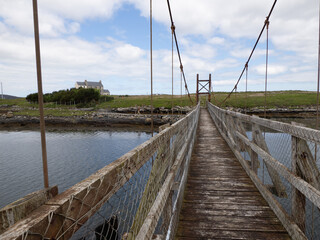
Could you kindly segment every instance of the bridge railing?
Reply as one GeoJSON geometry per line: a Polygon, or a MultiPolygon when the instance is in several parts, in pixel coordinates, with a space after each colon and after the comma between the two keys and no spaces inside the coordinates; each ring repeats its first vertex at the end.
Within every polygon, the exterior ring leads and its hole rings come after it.
{"type": "Polygon", "coordinates": [[[210,114],[221,134],[233,151],[235,155],[245,170],[293,239],[320,239],[320,174],[319,170],[320,164],[320,154],[319,150],[320,138],[320,131],[308,128],[295,123],[289,124],[247,115],[219,108],[208,102],[208,109],[210,114]]]}
{"type": "Polygon", "coordinates": [[[150,239],[155,236],[169,239],[173,238],[178,220],[187,174],[198,123],[200,104],[194,110],[173,125],[168,127],[147,141],[121,157],[109,165],[101,169],[86,179],[50,200],[22,220],[12,226],[0,236],[0,240],[17,239],[123,239],[150,239]]]}

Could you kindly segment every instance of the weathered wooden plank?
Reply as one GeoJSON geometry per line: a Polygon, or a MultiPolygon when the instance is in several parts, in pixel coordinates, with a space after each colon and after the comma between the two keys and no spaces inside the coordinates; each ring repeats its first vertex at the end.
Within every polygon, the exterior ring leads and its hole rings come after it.
{"type": "Polygon", "coordinates": [[[205,202],[197,202],[197,204],[194,204],[191,202],[184,201],[184,204],[185,208],[191,211],[194,209],[198,209],[203,210],[207,209],[218,210],[238,210],[240,209],[244,211],[261,211],[266,210],[270,212],[270,207],[267,205],[261,205],[255,204],[257,205],[247,204],[240,204],[236,203],[230,204],[228,205],[222,202],[220,203],[215,202],[213,206],[211,206],[211,203],[205,202]]]}
{"type": "MultiPolygon", "coordinates": [[[[222,223],[225,224],[229,224],[227,223],[238,224],[258,224],[259,227],[261,223],[262,227],[272,225],[272,229],[274,225],[278,228],[280,225],[283,230],[283,227],[281,223],[277,217],[272,218],[268,218],[266,222],[266,218],[261,217],[257,216],[253,217],[247,217],[245,218],[241,216],[210,216],[206,215],[196,216],[192,214],[188,215],[181,215],[180,220],[183,221],[191,221],[193,222],[198,221],[208,223],[212,225],[212,223],[224,222],[222,223]]],[[[214,224],[217,225],[219,224],[214,224]]]]}
{"type": "Polygon", "coordinates": [[[58,189],[57,185],[49,188],[40,190],[29,194],[22,198],[6,206],[0,210],[0,234],[1,234],[17,222],[25,217],[38,208],[46,203],[50,199],[58,194],[58,189]]]}
{"type": "Polygon", "coordinates": [[[296,147],[297,151],[297,165],[298,165],[301,172],[301,177],[317,189],[320,190],[320,172],[318,168],[317,164],[314,158],[306,141],[302,139],[297,139],[297,143],[296,147]]]}
{"type": "MultiPolygon", "coordinates": [[[[305,227],[306,211],[305,206],[306,208],[306,201],[305,197],[300,191],[293,187],[292,191],[291,202],[292,202],[291,211],[292,216],[294,220],[301,230],[301,231],[305,232],[305,227]]],[[[298,143],[299,139],[293,136],[292,137],[292,160],[291,169],[292,173],[299,177],[302,177],[302,174],[298,164],[298,143]]]]}
{"type": "MultiPolygon", "coordinates": [[[[287,195],[285,187],[281,180],[280,176],[279,175],[276,170],[274,170],[267,162],[266,167],[273,184],[275,188],[275,194],[279,197],[287,198],[287,195]]],[[[257,124],[253,124],[252,134],[253,136],[253,143],[254,143],[260,147],[265,151],[270,154],[268,147],[261,132],[260,128],[257,124]]],[[[253,167],[254,172],[257,173],[257,168],[253,167]]],[[[256,164],[254,160],[253,165],[254,167],[257,163],[256,164]]],[[[255,160],[258,161],[258,159],[255,160]]]]}
{"type": "Polygon", "coordinates": [[[219,216],[221,218],[217,218],[214,225],[212,225],[212,223],[205,221],[187,221],[185,220],[181,221],[181,223],[180,227],[186,229],[192,229],[194,228],[206,230],[218,230],[241,231],[264,232],[284,233],[287,233],[283,226],[280,224],[275,224],[270,227],[270,224],[266,224],[266,219],[264,219],[264,222],[255,221],[251,223],[249,218],[247,222],[243,221],[234,221],[230,220],[233,218],[223,218],[219,216]],[[259,226],[257,229],[257,225],[259,226]]]}
{"type": "Polygon", "coordinates": [[[289,240],[290,238],[286,233],[268,232],[264,231],[258,232],[260,231],[251,231],[243,230],[239,229],[235,231],[226,230],[210,229],[202,230],[204,229],[188,229],[184,228],[183,230],[179,229],[178,230],[177,239],[189,239],[191,238],[203,240],[201,239],[238,239],[236,240],[244,239],[249,240],[247,239],[258,240],[289,240]],[[182,237],[187,237],[185,238],[180,238],[182,237]]]}

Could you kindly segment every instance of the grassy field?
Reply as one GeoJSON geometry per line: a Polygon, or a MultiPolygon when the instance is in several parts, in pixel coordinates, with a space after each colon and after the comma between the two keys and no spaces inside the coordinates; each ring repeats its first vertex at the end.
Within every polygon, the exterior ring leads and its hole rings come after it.
{"type": "MultiPolygon", "coordinates": [[[[316,106],[316,99],[317,95],[316,92],[296,91],[277,91],[275,92],[268,92],[267,97],[266,104],[267,108],[273,108],[282,107],[291,108],[295,108],[299,106],[316,106]]],[[[255,107],[264,108],[265,98],[264,92],[250,92],[246,93],[242,92],[240,93],[236,93],[232,94],[230,98],[223,104],[220,106],[225,107],[233,107],[244,108],[246,107],[251,108],[255,107]]],[[[228,93],[218,93],[214,95],[217,101],[213,100],[212,102],[218,105],[224,100],[228,93]]]]}
{"type": "MultiPolygon", "coordinates": [[[[267,92],[267,108],[274,108],[279,107],[294,108],[306,106],[316,106],[316,92],[296,91],[278,91],[276,92],[267,92]]],[[[263,108],[265,99],[264,92],[251,92],[245,93],[244,92],[232,94],[231,96],[225,103],[220,106],[227,107],[246,108],[244,107],[252,108],[254,107],[263,108]]],[[[115,99],[109,102],[98,103],[94,108],[95,109],[108,108],[106,109],[124,107],[146,106],[150,105],[150,96],[140,95],[142,96],[113,96],[115,99]]],[[[171,106],[190,106],[195,105],[195,94],[192,95],[193,103],[192,105],[190,101],[186,95],[182,96],[173,96],[173,104],[171,95],[155,95],[153,98],[153,103],[154,107],[160,107],[171,108],[171,106]]],[[[21,98],[22,99],[6,100],[0,99],[0,105],[18,106],[21,110],[17,111],[13,111],[15,115],[39,116],[38,109],[37,110],[38,105],[27,102],[25,99],[21,98]]],[[[83,115],[88,113],[88,111],[83,111],[75,110],[75,105],[58,105],[54,103],[45,103],[45,114],[53,116],[64,116],[83,115]]],[[[228,94],[223,92],[219,92],[212,95],[212,102],[219,106],[221,102],[222,102],[228,94]]],[[[205,102],[206,97],[201,97],[201,103],[205,102]]]]}

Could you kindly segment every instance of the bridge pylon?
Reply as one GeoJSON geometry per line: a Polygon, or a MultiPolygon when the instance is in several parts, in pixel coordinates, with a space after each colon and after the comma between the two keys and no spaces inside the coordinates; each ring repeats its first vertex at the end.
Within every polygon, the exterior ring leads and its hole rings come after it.
{"type": "Polygon", "coordinates": [[[199,74],[197,74],[197,82],[196,87],[197,85],[196,94],[196,99],[198,103],[199,101],[199,95],[208,95],[208,101],[211,102],[211,74],[209,74],[209,79],[207,80],[200,80],[199,78],[199,74]]]}

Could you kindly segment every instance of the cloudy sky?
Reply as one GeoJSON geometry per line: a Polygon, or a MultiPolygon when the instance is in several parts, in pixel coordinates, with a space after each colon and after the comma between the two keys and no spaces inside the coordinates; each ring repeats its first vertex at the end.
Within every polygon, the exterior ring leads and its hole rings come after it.
{"type": "MultiPolygon", "coordinates": [[[[106,89],[110,90],[111,94],[150,94],[149,39],[149,0],[39,0],[39,11],[43,81],[44,93],[74,87],[75,81],[102,81],[106,89]]],[[[196,86],[195,82],[197,72],[203,80],[212,72],[213,91],[230,91],[238,78],[274,0],[171,0],[171,6],[186,76],[190,92],[195,92],[196,86]]],[[[318,23],[319,2],[315,0],[279,0],[270,21],[269,90],[316,90],[317,71],[318,23]]],[[[32,0],[0,0],[0,80],[3,84],[5,94],[24,96],[37,90],[32,9],[32,0]]],[[[169,17],[166,0],[153,0],[154,14],[154,53],[154,93],[171,93],[171,34],[169,17]]],[[[249,77],[248,90],[264,90],[265,55],[266,35],[264,34],[249,66],[249,77]]],[[[175,53],[174,94],[180,94],[180,81],[178,57],[175,53]]],[[[242,92],[245,88],[244,78],[237,89],[242,92]]]]}

